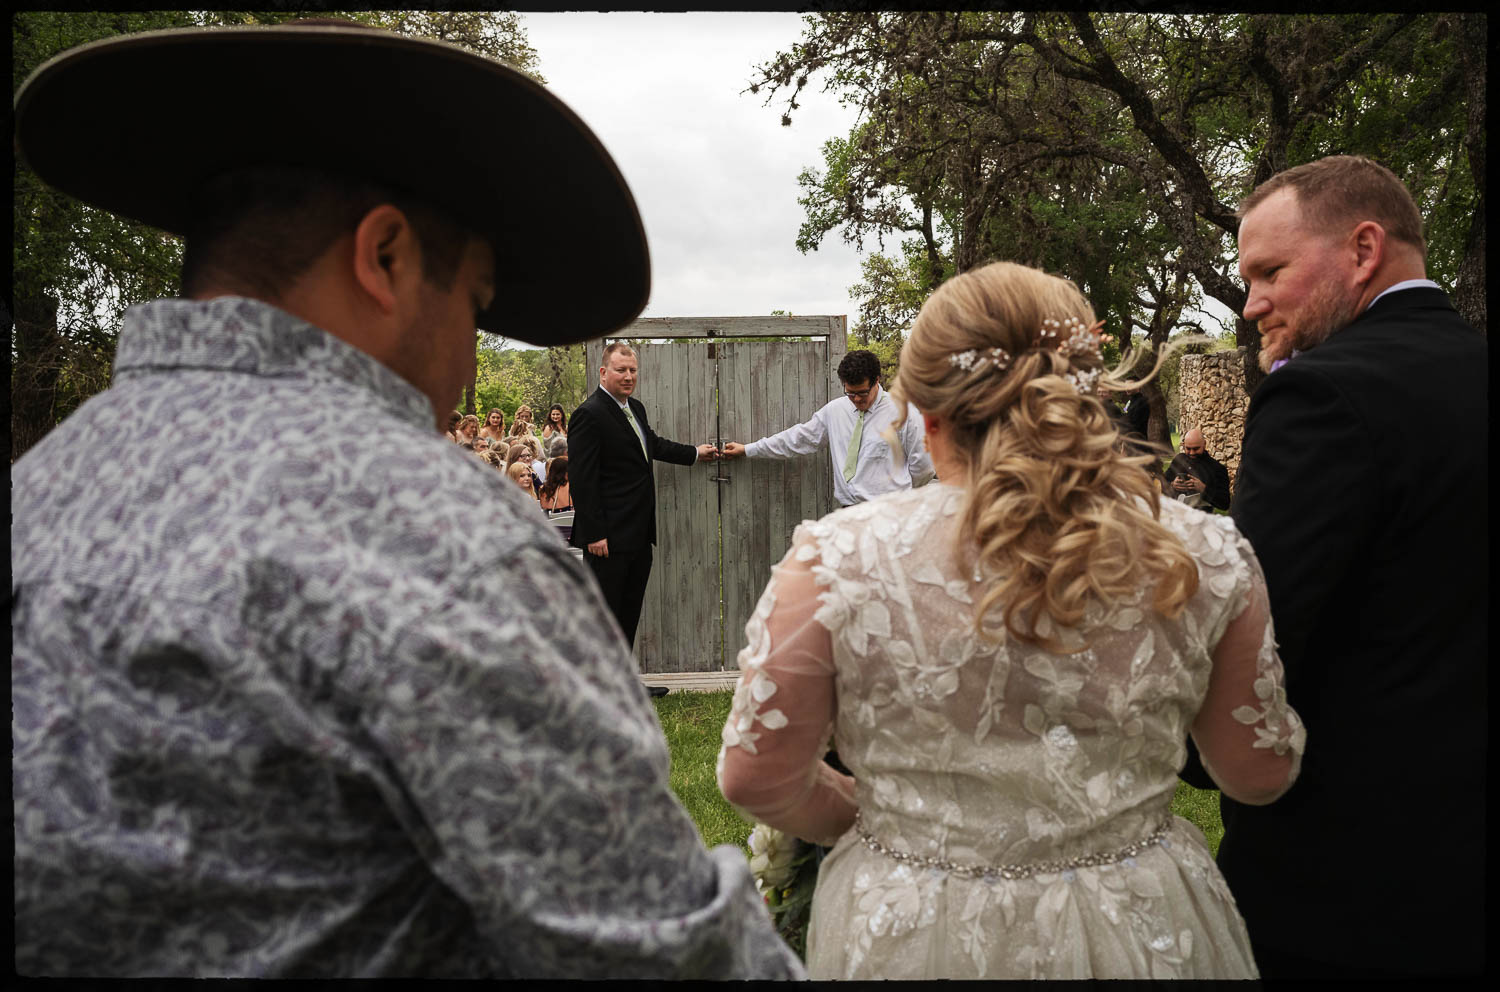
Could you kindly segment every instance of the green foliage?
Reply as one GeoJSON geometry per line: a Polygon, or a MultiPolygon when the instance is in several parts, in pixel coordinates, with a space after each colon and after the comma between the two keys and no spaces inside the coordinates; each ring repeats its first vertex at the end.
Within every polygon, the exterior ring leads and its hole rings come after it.
{"type": "Polygon", "coordinates": [[[715,772],[717,757],[721,744],[721,731],[729,715],[733,693],[727,690],[715,692],[675,692],[652,700],[671,753],[671,787],[694,821],[706,845],[733,844],[749,854],[747,842],[752,826],[737,813],[719,791],[715,772]]]}
{"type": "MultiPolygon", "coordinates": [[[[863,339],[890,337],[941,280],[996,257],[1063,274],[1079,284],[1114,334],[1141,333],[1158,348],[1210,294],[1237,314],[1246,299],[1234,265],[1235,203],[1276,171],[1327,154],[1357,152],[1382,161],[1404,178],[1428,218],[1429,275],[1456,290],[1455,304],[1476,327],[1485,328],[1483,198],[1485,17],[1471,14],[1228,15],[839,11],[806,17],[803,39],[758,68],[751,91],[784,100],[786,124],[813,78],[862,113],[851,133],[823,145],[823,169],[806,169],[800,178],[806,217],[796,243],[805,252],[834,230],[856,246],[888,236],[905,238],[902,257],[867,260],[858,330],[863,339]]],[[[1236,324],[1237,339],[1253,353],[1259,342],[1249,323],[1236,324]]]]}
{"type": "Polygon", "coordinates": [[[504,339],[481,333],[477,349],[477,371],[475,383],[475,408],[480,414],[497,407],[504,411],[509,424],[516,410],[524,403],[532,409],[537,426],[552,403],[560,403],[568,415],[585,399],[592,384],[584,370],[585,350],[582,344],[542,349],[506,348],[504,339]]]}
{"type": "Polygon", "coordinates": [[[766,903],[780,935],[799,958],[806,960],[807,933],[820,863],[819,851],[816,846],[798,839],[798,853],[788,866],[794,870],[792,881],[784,888],[772,890],[765,895],[766,903]]]}
{"type": "Polygon", "coordinates": [[[852,337],[860,341],[860,347],[872,347],[874,342],[894,343],[897,349],[935,283],[933,273],[920,241],[910,239],[902,243],[899,261],[879,252],[869,254],[861,262],[863,282],[850,287],[849,293],[863,299],[852,330],[852,337]]]}
{"type": "Polygon", "coordinates": [[[1216,857],[1224,832],[1219,803],[1220,793],[1216,790],[1201,790],[1179,780],[1170,807],[1171,813],[1193,823],[1204,835],[1212,854],[1216,857]]]}
{"type": "Polygon", "coordinates": [[[872,352],[879,361],[883,383],[888,387],[893,381],[899,370],[899,361],[902,342],[899,338],[895,340],[884,339],[862,342],[852,333],[846,337],[846,352],[852,350],[867,350],[872,352]]]}

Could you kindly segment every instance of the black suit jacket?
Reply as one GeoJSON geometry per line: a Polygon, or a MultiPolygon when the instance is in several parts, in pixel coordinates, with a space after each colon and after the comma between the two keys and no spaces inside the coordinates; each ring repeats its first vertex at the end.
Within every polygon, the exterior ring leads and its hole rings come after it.
{"type": "MultiPolygon", "coordinates": [[[[1383,298],[1347,327],[1267,377],[1250,402],[1233,516],[1263,565],[1290,703],[1304,720],[1308,736],[1300,779],[1281,800],[1261,808],[1221,800],[1226,830],[1218,860],[1256,943],[1338,964],[1346,961],[1405,970],[1480,968],[1483,953],[1487,691],[1487,345],[1436,289],[1403,290],[1383,298]]],[[[1212,786],[1198,765],[1183,773],[1195,785],[1212,786]]]]}
{"type": "MultiPolygon", "coordinates": [[[[1165,481],[1169,484],[1180,475],[1189,475],[1199,479],[1205,483],[1204,497],[1212,507],[1222,510],[1229,510],[1231,501],[1230,483],[1227,468],[1206,452],[1195,458],[1182,452],[1175,456],[1164,473],[1165,481]]],[[[1169,487],[1166,494],[1174,495],[1169,487]]]]}
{"type": "MultiPolygon", "coordinates": [[[[575,514],[570,543],[579,549],[601,539],[608,539],[611,553],[637,551],[653,546],[656,540],[654,479],[651,462],[643,455],[640,441],[614,398],[598,387],[569,417],[569,479],[575,514]]],[[[633,415],[641,427],[652,459],[683,465],[695,464],[697,448],[659,437],[651,430],[643,405],[632,397],[628,401],[633,415]]]]}

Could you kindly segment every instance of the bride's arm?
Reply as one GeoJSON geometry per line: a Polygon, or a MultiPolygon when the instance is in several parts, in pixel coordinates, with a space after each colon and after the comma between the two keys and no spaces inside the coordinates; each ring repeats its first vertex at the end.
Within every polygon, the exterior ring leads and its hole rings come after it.
{"type": "Polygon", "coordinates": [[[812,842],[831,845],[852,825],[855,812],[853,779],[823,764],[836,710],[832,640],[829,630],[815,617],[822,604],[813,569],[817,562],[806,543],[794,547],[776,569],[746,629],[747,643],[737,659],[742,673],[726,726],[718,766],[719,785],[726,798],[747,817],[812,842]]]}
{"type": "Polygon", "coordinates": [[[1307,733],[1286,698],[1282,665],[1276,650],[1264,579],[1252,555],[1250,585],[1243,610],[1228,625],[1213,652],[1213,665],[1207,693],[1191,730],[1202,765],[1224,794],[1246,805],[1266,805],[1281,796],[1296,780],[1307,733]]]}

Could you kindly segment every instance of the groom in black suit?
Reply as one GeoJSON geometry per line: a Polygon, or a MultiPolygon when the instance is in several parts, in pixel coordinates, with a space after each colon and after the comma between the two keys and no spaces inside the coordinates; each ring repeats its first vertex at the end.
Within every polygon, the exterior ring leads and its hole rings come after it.
{"type": "Polygon", "coordinates": [[[572,413],[569,422],[569,475],[575,514],[570,543],[582,550],[629,645],[633,645],[651,566],[656,533],[653,459],[686,466],[718,457],[714,445],[691,446],[660,437],[651,430],[643,405],[632,396],[638,380],[638,358],[630,346],[616,341],[605,348],[599,388],[572,413]]]}
{"type": "MultiPolygon", "coordinates": [[[[1249,409],[1233,516],[1263,565],[1289,700],[1307,725],[1307,744],[1300,779],[1284,798],[1266,807],[1245,806],[1221,797],[1225,834],[1217,859],[1244,917],[1263,977],[1413,977],[1480,975],[1485,955],[1487,563],[1487,345],[1426,274],[1421,215],[1401,181],[1364,157],[1335,156],[1282,172],[1254,191],[1240,209],[1240,270],[1249,291],[1244,318],[1258,322],[1266,364],[1295,355],[1258,387],[1249,409]],[[1462,449],[1433,443],[1462,427],[1462,449]]],[[[1183,777],[1200,787],[1212,784],[1192,762],[1183,777]]]]}

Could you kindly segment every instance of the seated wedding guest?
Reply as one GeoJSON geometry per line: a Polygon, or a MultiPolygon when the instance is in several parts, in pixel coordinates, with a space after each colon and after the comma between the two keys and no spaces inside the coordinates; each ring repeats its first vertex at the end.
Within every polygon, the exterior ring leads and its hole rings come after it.
{"type": "Polygon", "coordinates": [[[1305,735],[1283,693],[1265,589],[1254,553],[1230,520],[1157,498],[1138,456],[1127,455],[1093,387],[1130,388],[1102,370],[1094,313],[1071,281],[1001,261],[950,278],[927,299],[905,343],[892,396],[917,408],[939,483],[891,493],[800,526],[747,626],[739,682],[724,733],[718,777],[725,796],[749,817],[832,850],[821,865],[806,946],[809,974],[823,979],[1044,978],[1255,978],[1247,931],[1199,830],[1169,810],[1191,733],[1224,794],[1255,805],[1275,801],[1297,777],[1305,735]],[[831,731],[850,778],[821,762],[831,731]]]}
{"type": "Polygon", "coordinates": [[[450,415],[444,434],[451,440],[456,442],[458,439],[457,429],[462,419],[462,414],[455,409],[450,415]]]}
{"type": "Polygon", "coordinates": [[[490,449],[481,453],[481,456],[486,463],[503,472],[505,468],[505,463],[503,455],[498,451],[494,449],[490,449]]]}
{"type": "Polygon", "coordinates": [[[533,453],[530,447],[526,442],[526,437],[513,438],[514,443],[510,447],[507,457],[507,472],[517,464],[524,465],[527,469],[529,478],[535,483],[535,472],[533,466],[533,453]]]}
{"type": "Polygon", "coordinates": [[[626,643],[601,598],[530,498],[440,436],[473,371],[476,328],[550,347],[617,332],[638,315],[650,293],[642,220],[614,161],[578,117],[531,76],[456,46],[328,19],[278,25],[155,31],[90,42],[47,61],[17,88],[12,119],[16,157],[59,193],[183,237],[182,297],[134,305],[123,314],[110,387],[87,401],[11,466],[13,969],[23,976],[752,979],[804,977],[805,970],[775,931],[738,847],[708,849],[671,789],[668,748],[626,643]],[[577,294],[577,272],[556,262],[583,228],[603,264],[577,294]],[[235,412],[215,432],[172,431],[210,405],[235,412]],[[466,525],[477,497],[485,509],[482,541],[466,525]]]}
{"type": "Polygon", "coordinates": [[[515,439],[509,447],[507,455],[507,469],[512,465],[518,463],[525,463],[529,469],[531,458],[530,448],[519,439],[515,439]]]}
{"type": "Polygon", "coordinates": [[[546,464],[544,458],[542,443],[540,439],[533,435],[526,439],[532,455],[531,466],[539,484],[545,481],[546,471],[546,464]]]}
{"type": "Polygon", "coordinates": [[[555,435],[546,442],[546,453],[549,458],[555,458],[565,456],[568,450],[568,441],[566,435],[555,435]]]}
{"type": "Polygon", "coordinates": [[[457,429],[458,436],[471,442],[477,440],[480,424],[478,417],[472,414],[463,417],[457,429]]]}
{"type": "Polygon", "coordinates": [[[506,470],[508,478],[526,493],[528,497],[535,499],[534,477],[530,465],[523,461],[518,461],[510,465],[506,470]]]}
{"type": "Polygon", "coordinates": [[[546,422],[543,426],[541,435],[543,439],[550,439],[554,437],[567,437],[567,418],[563,407],[559,404],[554,403],[549,409],[546,422]]]}
{"type": "Polygon", "coordinates": [[[1180,454],[1174,457],[1164,474],[1165,491],[1178,500],[1196,508],[1229,510],[1231,499],[1228,469],[1207,453],[1203,432],[1195,428],[1189,430],[1182,438],[1180,454]]]}
{"type": "Polygon", "coordinates": [[[534,433],[534,427],[531,422],[532,414],[530,407],[523,404],[518,408],[514,417],[510,436],[524,436],[534,433]]]}
{"type": "Polygon", "coordinates": [[[489,412],[484,423],[479,432],[479,436],[492,441],[504,439],[504,412],[498,408],[493,408],[489,412]]]}
{"type": "Polygon", "coordinates": [[[572,509],[572,505],[567,476],[568,461],[565,455],[552,460],[548,466],[546,480],[543,484],[540,493],[540,506],[549,511],[566,511],[572,509]]]}
{"type": "Polygon", "coordinates": [[[496,440],[491,442],[491,451],[498,453],[502,461],[502,467],[509,463],[507,461],[510,449],[510,445],[503,440],[496,440]]]}

